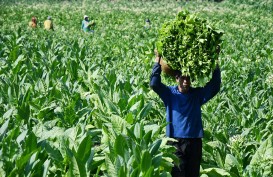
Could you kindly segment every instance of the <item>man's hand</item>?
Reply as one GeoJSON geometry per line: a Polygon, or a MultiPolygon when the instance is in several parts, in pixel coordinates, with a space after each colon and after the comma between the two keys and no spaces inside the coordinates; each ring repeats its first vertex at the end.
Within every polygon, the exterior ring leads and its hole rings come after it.
{"type": "Polygon", "coordinates": [[[155,59],[155,63],[156,62],[160,64],[161,57],[156,57],[155,59]]]}
{"type": "Polygon", "coordinates": [[[156,57],[155,59],[155,63],[156,62],[160,64],[161,56],[159,55],[157,50],[155,48],[154,52],[156,57]]]}
{"type": "Polygon", "coordinates": [[[217,45],[216,48],[216,53],[219,55],[221,51],[220,45],[217,45]]]}
{"type": "Polygon", "coordinates": [[[218,69],[219,67],[219,60],[216,61],[216,65],[215,69],[218,69]]]}
{"type": "Polygon", "coordinates": [[[218,58],[221,50],[220,45],[217,45],[216,48],[216,52],[218,56],[216,62],[216,68],[219,68],[219,58],[218,58]]]}

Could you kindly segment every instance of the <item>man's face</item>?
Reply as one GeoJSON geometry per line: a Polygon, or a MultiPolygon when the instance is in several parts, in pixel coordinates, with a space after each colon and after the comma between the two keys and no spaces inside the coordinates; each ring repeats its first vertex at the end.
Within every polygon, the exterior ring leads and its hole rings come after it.
{"type": "Polygon", "coordinates": [[[183,93],[187,93],[188,92],[191,85],[190,78],[189,76],[180,76],[176,77],[176,79],[177,83],[178,81],[179,91],[183,93]]]}

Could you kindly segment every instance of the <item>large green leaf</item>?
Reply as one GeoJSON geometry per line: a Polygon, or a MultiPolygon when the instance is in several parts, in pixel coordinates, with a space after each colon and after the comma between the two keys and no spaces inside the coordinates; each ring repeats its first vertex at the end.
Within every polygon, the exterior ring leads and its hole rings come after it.
{"type": "Polygon", "coordinates": [[[260,173],[264,176],[269,176],[273,175],[273,170],[272,172],[273,164],[272,162],[273,158],[273,139],[271,134],[266,140],[262,142],[262,143],[256,152],[251,159],[249,169],[259,169],[258,170],[258,173],[260,173]]]}
{"type": "Polygon", "coordinates": [[[238,161],[233,155],[229,154],[227,154],[225,160],[225,169],[229,170],[230,171],[231,171],[238,176],[240,176],[240,172],[239,174],[240,169],[240,165],[238,161]]]}
{"type": "Polygon", "coordinates": [[[149,151],[152,157],[153,156],[157,153],[158,153],[158,151],[162,141],[160,138],[159,140],[158,140],[151,145],[153,146],[151,146],[149,151]]]}
{"type": "Polygon", "coordinates": [[[144,119],[144,117],[148,115],[149,111],[152,109],[152,105],[153,104],[149,103],[145,105],[141,110],[137,116],[138,119],[140,120],[144,119]]]}
{"type": "Polygon", "coordinates": [[[5,123],[1,126],[0,131],[0,142],[2,140],[8,129],[9,121],[11,119],[7,119],[9,120],[5,121],[5,123]]]}
{"type": "Polygon", "coordinates": [[[86,177],[87,175],[87,174],[84,164],[82,163],[78,160],[77,160],[75,156],[72,156],[70,159],[69,172],[69,176],[74,177],[72,176],[79,177],[86,177]]]}
{"type": "Polygon", "coordinates": [[[253,156],[251,160],[250,165],[260,164],[261,162],[272,159],[273,157],[273,144],[272,135],[270,135],[266,140],[262,142],[260,146],[257,150],[255,154],[253,156]]]}
{"type": "Polygon", "coordinates": [[[89,158],[91,153],[92,145],[93,144],[92,141],[91,137],[87,136],[81,141],[81,142],[77,150],[77,156],[76,154],[77,159],[81,159],[79,160],[84,164],[86,163],[89,158]]]}
{"type": "Polygon", "coordinates": [[[223,169],[217,168],[208,168],[203,170],[202,169],[201,174],[206,174],[210,177],[220,177],[227,176],[231,176],[228,172],[223,169]]]}
{"type": "Polygon", "coordinates": [[[51,141],[45,140],[40,143],[41,145],[45,150],[50,158],[51,158],[55,161],[58,162],[62,162],[64,158],[61,153],[60,151],[61,150],[53,146],[50,142],[51,141]]]}
{"type": "Polygon", "coordinates": [[[35,171],[35,168],[37,168],[36,166],[40,160],[41,159],[37,159],[37,154],[40,152],[36,152],[32,154],[28,162],[25,167],[25,175],[27,176],[31,176],[29,175],[33,172],[31,171],[35,171]]]}
{"type": "Polygon", "coordinates": [[[50,163],[51,161],[48,159],[44,162],[43,167],[43,177],[49,176],[48,175],[48,174],[50,163]]]}
{"type": "Polygon", "coordinates": [[[141,165],[140,163],[141,167],[141,171],[144,173],[147,173],[152,166],[152,159],[151,155],[149,151],[144,151],[143,155],[142,153],[141,161],[141,165]]]}
{"type": "Polygon", "coordinates": [[[118,176],[118,173],[116,168],[114,164],[111,160],[109,156],[110,155],[106,155],[105,159],[106,169],[107,171],[109,176],[114,177],[118,176]]]}
{"type": "Polygon", "coordinates": [[[111,120],[113,130],[119,133],[120,133],[124,132],[126,127],[129,125],[126,120],[125,120],[121,117],[116,115],[112,115],[110,119],[110,122],[111,120]]]}
{"type": "Polygon", "coordinates": [[[124,136],[120,134],[120,135],[117,136],[115,140],[114,147],[115,152],[116,154],[122,156],[120,157],[124,157],[126,150],[127,152],[128,145],[127,147],[127,142],[125,138],[126,137],[122,137],[124,136]]]}

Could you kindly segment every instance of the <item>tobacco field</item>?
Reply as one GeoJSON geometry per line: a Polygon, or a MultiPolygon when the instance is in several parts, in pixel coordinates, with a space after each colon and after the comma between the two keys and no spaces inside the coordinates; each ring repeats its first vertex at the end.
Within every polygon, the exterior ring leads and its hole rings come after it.
{"type": "MultiPolygon", "coordinates": [[[[168,140],[165,136],[165,109],[163,103],[148,85],[155,57],[154,51],[159,29],[163,23],[174,18],[179,11],[186,9],[209,21],[224,32],[219,59],[222,80],[220,93],[202,107],[202,117],[205,134],[203,141],[203,153],[201,165],[201,177],[273,177],[273,31],[273,0],[226,0],[219,2],[212,1],[138,0],[99,0],[69,1],[56,0],[42,1],[9,1],[0,1],[0,176],[15,177],[59,176],[130,177],[170,177],[172,165],[177,159],[173,154],[174,148],[166,144],[168,140]],[[96,22],[94,33],[85,33],[80,29],[84,14],[96,22]],[[43,30],[43,23],[49,15],[53,19],[54,31],[43,30]],[[38,28],[32,29],[27,25],[34,15],[38,20],[38,28]],[[145,28],[145,21],[148,17],[151,22],[150,28],[145,28]]],[[[176,84],[169,77],[162,75],[164,84],[176,84]]]]}

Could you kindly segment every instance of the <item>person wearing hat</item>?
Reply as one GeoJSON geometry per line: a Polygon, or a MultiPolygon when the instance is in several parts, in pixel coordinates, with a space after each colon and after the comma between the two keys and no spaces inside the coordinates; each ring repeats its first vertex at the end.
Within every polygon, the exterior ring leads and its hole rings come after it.
{"type": "Polygon", "coordinates": [[[146,19],[145,21],[145,25],[144,28],[146,29],[150,29],[151,27],[151,23],[150,19],[146,19]]]}
{"type": "Polygon", "coordinates": [[[47,20],[45,20],[44,24],[44,28],[47,30],[54,30],[53,27],[53,23],[51,17],[52,16],[48,16],[47,20]]]}
{"type": "Polygon", "coordinates": [[[92,29],[95,25],[95,22],[94,21],[90,21],[88,16],[86,15],[84,15],[84,20],[82,22],[82,26],[81,27],[84,32],[94,32],[94,30],[92,29]]]}
{"type": "Polygon", "coordinates": [[[33,16],[30,22],[29,23],[29,27],[34,28],[38,27],[37,26],[37,18],[33,16]]]}

